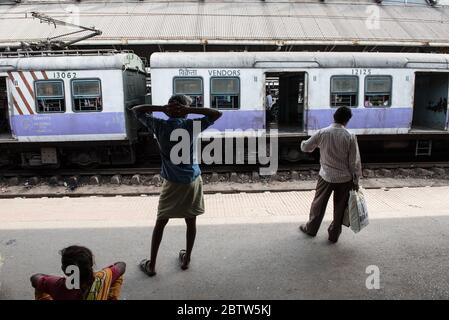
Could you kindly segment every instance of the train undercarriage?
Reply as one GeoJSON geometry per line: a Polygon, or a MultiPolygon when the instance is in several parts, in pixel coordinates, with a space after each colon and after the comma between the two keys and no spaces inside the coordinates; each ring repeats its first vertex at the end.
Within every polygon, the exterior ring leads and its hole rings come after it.
{"type": "Polygon", "coordinates": [[[40,168],[39,167],[51,168],[72,167],[70,166],[83,167],[110,166],[130,165],[136,163],[136,157],[135,146],[128,144],[120,144],[112,145],[106,141],[102,143],[74,143],[69,145],[45,143],[20,144],[16,143],[0,147],[0,167],[40,168]]]}
{"type": "MultiPolygon", "coordinates": [[[[112,145],[107,141],[94,143],[90,142],[64,144],[42,143],[25,144],[21,143],[2,144],[0,148],[0,168],[40,168],[89,167],[128,166],[158,163],[160,161],[157,144],[150,135],[145,135],[136,143],[116,143],[112,145]]],[[[301,141],[307,139],[307,136],[290,134],[284,137],[278,137],[277,141],[268,136],[265,140],[246,139],[204,139],[201,144],[200,163],[206,164],[265,164],[277,155],[277,161],[289,163],[308,163],[317,162],[319,158],[319,150],[310,154],[301,152],[300,147],[301,141]]],[[[422,161],[449,160],[449,134],[419,134],[358,136],[358,140],[362,162],[405,161],[422,161]]]]}

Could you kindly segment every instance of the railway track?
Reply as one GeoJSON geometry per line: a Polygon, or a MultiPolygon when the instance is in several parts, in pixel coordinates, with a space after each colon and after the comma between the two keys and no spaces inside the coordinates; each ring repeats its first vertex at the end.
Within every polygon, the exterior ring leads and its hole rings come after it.
{"type": "MultiPolygon", "coordinates": [[[[157,195],[160,191],[160,187],[163,181],[159,174],[160,170],[159,166],[134,168],[76,169],[12,171],[0,171],[0,199],[14,198],[71,197],[102,196],[118,196],[157,195]]],[[[318,174],[319,164],[284,164],[280,165],[277,173],[271,176],[260,176],[258,172],[259,167],[246,165],[234,166],[203,166],[203,180],[205,184],[205,193],[273,192],[314,190],[318,174]]],[[[386,188],[448,185],[449,181],[449,162],[398,162],[394,163],[363,163],[363,174],[366,179],[362,184],[365,188],[386,188]]]]}
{"type": "MultiPolygon", "coordinates": [[[[17,177],[23,178],[32,177],[67,177],[74,176],[78,177],[87,176],[110,176],[157,175],[160,171],[160,165],[156,166],[117,168],[106,168],[84,169],[80,168],[74,169],[48,169],[0,170],[0,177],[6,178],[17,177]]],[[[403,162],[381,163],[363,163],[363,170],[388,170],[401,169],[408,170],[437,168],[444,169],[449,169],[449,161],[434,161],[430,162],[403,162]]],[[[261,167],[257,165],[217,165],[213,166],[201,166],[203,174],[226,174],[235,173],[240,174],[258,172],[261,167]]],[[[309,163],[307,164],[283,164],[279,165],[277,172],[282,173],[295,171],[300,172],[315,171],[319,170],[319,164],[315,163],[309,163]]]]}

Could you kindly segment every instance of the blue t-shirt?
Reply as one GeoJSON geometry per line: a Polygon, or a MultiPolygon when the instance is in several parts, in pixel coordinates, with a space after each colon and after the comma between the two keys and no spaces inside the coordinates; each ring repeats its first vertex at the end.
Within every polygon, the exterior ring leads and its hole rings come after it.
{"type": "MultiPolygon", "coordinates": [[[[174,118],[162,119],[153,117],[150,113],[140,113],[134,112],[137,119],[154,134],[159,146],[162,161],[161,168],[161,176],[165,179],[172,182],[188,184],[194,181],[201,173],[198,163],[194,163],[194,153],[193,142],[201,131],[203,131],[214,123],[207,116],[197,119],[174,118]],[[171,160],[170,155],[172,148],[179,143],[180,145],[181,138],[189,143],[189,157],[188,161],[184,161],[178,164],[174,164],[171,160]],[[175,129],[185,129],[184,133],[180,132],[177,136],[178,141],[170,141],[170,136],[175,129]],[[194,130],[194,121],[195,123],[195,133],[194,130]]],[[[178,147],[176,155],[185,160],[188,158],[184,155],[179,156],[181,152],[185,152],[185,148],[178,147]]]]}

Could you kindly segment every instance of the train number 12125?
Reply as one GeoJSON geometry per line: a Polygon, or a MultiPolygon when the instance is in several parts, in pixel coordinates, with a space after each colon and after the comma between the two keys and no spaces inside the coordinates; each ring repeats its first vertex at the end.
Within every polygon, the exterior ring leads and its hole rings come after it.
{"type": "Polygon", "coordinates": [[[76,78],[76,72],[53,72],[53,78],[62,79],[69,79],[76,78]]]}
{"type": "Polygon", "coordinates": [[[355,75],[371,75],[371,69],[352,69],[352,74],[355,75]]]}

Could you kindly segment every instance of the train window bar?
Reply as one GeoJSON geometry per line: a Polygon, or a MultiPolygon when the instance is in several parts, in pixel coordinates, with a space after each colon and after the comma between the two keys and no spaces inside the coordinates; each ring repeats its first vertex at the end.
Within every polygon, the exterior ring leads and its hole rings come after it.
{"type": "Polygon", "coordinates": [[[366,76],[365,81],[365,90],[364,107],[387,107],[391,106],[392,94],[392,77],[388,75],[384,76],[366,76]]]}
{"type": "Polygon", "coordinates": [[[236,77],[210,77],[210,85],[211,107],[219,109],[239,109],[240,105],[240,78],[236,77]]]}
{"type": "Polygon", "coordinates": [[[204,107],[203,84],[203,79],[200,77],[173,77],[173,94],[181,94],[186,95],[192,98],[192,102],[191,107],[204,107]]]}
{"type": "Polygon", "coordinates": [[[35,81],[36,103],[36,111],[39,113],[61,113],[65,112],[65,103],[64,84],[62,80],[39,80],[35,81]]]}
{"type": "Polygon", "coordinates": [[[331,107],[338,107],[342,106],[353,107],[357,107],[358,103],[359,81],[358,76],[349,76],[339,75],[337,76],[332,76],[331,79],[330,94],[331,98],[330,101],[331,107]]]}
{"type": "Polygon", "coordinates": [[[73,112],[100,112],[103,110],[103,106],[101,88],[101,83],[100,79],[74,79],[71,81],[72,93],[73,112]]]}

